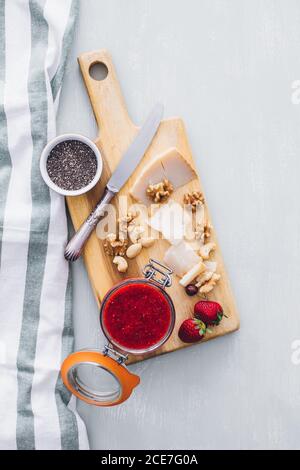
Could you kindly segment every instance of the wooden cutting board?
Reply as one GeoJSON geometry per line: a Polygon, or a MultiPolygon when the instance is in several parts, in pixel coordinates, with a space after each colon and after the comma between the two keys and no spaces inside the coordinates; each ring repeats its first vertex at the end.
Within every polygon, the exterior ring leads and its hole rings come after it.
{"type": "MultiPolygon", "coordinates": [[[[82,54],[78,59],[81,70],[99,129],[99,135],[95,142],[101,152],[104,164],[104,168],[101,180],[96,187],[87,194],[82,196],[67,198],[67,203],[75,229],[78,229],[97,203],[108,179],[116,167],[122,155],[134,138],[139,128],[134,125],[128,115],[111,57],[105,49],[82,54]],[[107,68],[108,73],[105,79],[100,81],[92,78],[90,74],[90,67],[97,63],[104,64],[107,68]]],[[[159,260],[163,259],[164,253],[169,245],[166,240],[157,240],[150,249],[143,249],[140,255],[130,262],[129,270],[123,275],[118,272],[111,259],[104,252],[102,241],[98,239],[94,231],[85,248],[83,256],[88,273],[97,301],[99,305],[107,290],[125,278],[134,277],[141,277],[142,269],[151,257],[159,260]]],[[[143,166],[156,156],[172,147],[176,147],[189,162],[195,168],[183,121],[179,118],[170,118],[162,121],[157,133],[140,164],[120,193],[114,200],[114,205],[118,208],[118,197],[128,195],[129,190],[143,166]]],[[[208,298],[220,302],[228,318],[224,318],[219,326],[212,328],[212,333],[207,333],[205,341],[234,331],[239,328],[239,319],[229,281],[224,266],[214,230],[210,239],[218,245],[214,258],[218,263],[218,271],[221,275],[221,279],[208,298]]],[[[178,278],[173,275],[173,285],[168,290],[176,307],[176,325],[172,335],[162,348],[152,355],[156,355],[176,350],[188,346],[180,341],[178,337],[178,329],[183,320],[191,316],[193,311],[193,306],[199,297],[188,297],[183,289],[178,283],[178,278]]],[[[204,192],[200,181],[194,180],[176,192],[176,196],[182,198],[183,193],[190,190],[198,190],[204,192]]],[[[129,362],[133,363],[145,359],[140,356],[130,358],[129,362]]]]}

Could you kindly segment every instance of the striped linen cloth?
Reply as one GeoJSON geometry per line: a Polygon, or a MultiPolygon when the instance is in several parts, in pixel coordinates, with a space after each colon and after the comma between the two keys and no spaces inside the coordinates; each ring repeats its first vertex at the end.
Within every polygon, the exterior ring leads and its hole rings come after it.
{"type": "Polygon", "coordinates": [[[64,202],[62,197],[50,191],[42,181],[39,170],[39,157],[47,141],[55,135],[55,111],[59,96],[65,63],[72,37],[78,4],[71,0],[0,0],[0,424],[0,449],[87,449],[88,443],[85,428],[76,410],[74,401],[64,387],[59,376],[59,370],[62,359],[72,350],[73,340],[70,281],[68,266],[63,257],[63,250],[67,234],[67,226],[64,202]]]}

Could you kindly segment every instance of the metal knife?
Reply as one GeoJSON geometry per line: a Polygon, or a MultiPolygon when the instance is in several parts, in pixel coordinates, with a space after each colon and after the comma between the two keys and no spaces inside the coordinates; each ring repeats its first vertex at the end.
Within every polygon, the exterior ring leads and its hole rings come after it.
{"type": "Polygon", "coordinates": [[[123,155],[118,166],[108,182],[101,198],[99,202],[95,208],[78,230],[69,242],[66,247],[64,255],[66,260],[71,261],[77,260],[81,255],[82,250],[86,242],[97,224],[103,216],[105,211],[105,207],[120,190],[136,168],[146,151],[156,133],[163,115],[163,105],[158,102],[153,109],[132,143],[123,155]]]}

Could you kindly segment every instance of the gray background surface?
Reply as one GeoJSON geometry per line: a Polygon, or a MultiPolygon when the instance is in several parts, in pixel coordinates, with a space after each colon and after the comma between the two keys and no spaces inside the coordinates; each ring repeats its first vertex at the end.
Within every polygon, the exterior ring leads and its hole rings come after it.
{"type": "MultiPolygon", "coordinates": [[[[58,125],[58,132],[79,132],[93,138],[96,134],[96,126],[76,61],[78,53],[106,47],[112,54],[131,117],[136,124],[141,123],[154,102],[159,99],[165,103],[165,116],[180,115],[185,121],[190,141],[204,185],[208,202],[231,280],[241,318],[241,328],[239,332],[211,342],[144,362],[131,368],[141,375],[142,383],[132,398],[122,406],[109,409],[98,409],[80,404],[79,409],[86,422],[92,449],[150,449],[175,448],[220,449],[300,448],[300,367],[291,362],[292,342],[300,338],[299,304],[300,262],[299,174],[300,170],[300,106],[292,102],[293,83],[300,78],[300,3],[296,0],[81,0],[80,18],[63,88],[58,125]]],[[[74,311],[77,348],[103,345],[98,325],[97,309],[83,264],[79,262],[74,267],[74,311]]]]}

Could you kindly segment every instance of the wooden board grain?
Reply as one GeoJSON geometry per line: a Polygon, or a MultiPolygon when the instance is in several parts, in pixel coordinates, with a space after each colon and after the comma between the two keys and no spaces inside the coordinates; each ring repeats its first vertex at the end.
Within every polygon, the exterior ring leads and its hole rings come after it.
{"type": "MultiPolygon", "coordinates": [[[[138,130],[129,118],[111,58],[108,52],[103,50],[86,53],[80,56],[78,60],[99,129],[99,135],[95,142],[101,152],[104,164],[104,168],[101,180],[95,188],[86,195],[66,198],[68,206],[75,230],[79,227],[97,203],[108,179],[116,167],[123,153],[132,141],[138,130]],[[90,67],[96,63],[102,63],[106,65],[108,72],[107,77],[101,81],[93,79],[90,75],[90,67]]],[[[151,257],[162,261],[166,248],[170,245],[164,240],[159,240],[149,249],[144,249],[139,256],[130,262],[129,270],[123,275],[118,272],[108,256],[104,252],[102,241],[98,239],[94,231],[85,248],[83,256],[87,270],[97,301],[99,305],[107,290],[125,278],[134,277],[141,277],[142,269],[151,257]]],[[[176,147],[196,170],[183,122],[179,117],[163,120],[156,135],[141,162],[114,202],[117,211],[121,196],[130,198],[128,194],[133,182],[145,164],[156,156],[172,147],[176,147]]],[[[214,258],[218,263],[218,271],[221,275],[221,279],[209,297],[221,303],[228,318],[224,318],[220,325],[214,328],[212,333],[208,333],[205,340],[209,340],[234,331],[239,328],[239,319],[229,281],[224,265],[214,229],[211,238],[218,246],[214,258]]],[[[173,333],[165,345],[152,355],[156,355],[176,350],[188,346],[180,341],[177,333],[181,322],[192,314],[195,298],[189,298],[182,287],[178,283],[178,279],[173,275],[173,286],[168,290],[176,307],[176,324],[173,333]]],[[[186,188],[176,191],[176,197],[180,198],[186,190],[199,190],[204,193],[200,179],[192,181],[186,188]]],[[[129,358],[130,363],[145,359],[141,356],[129,358]]]]}

